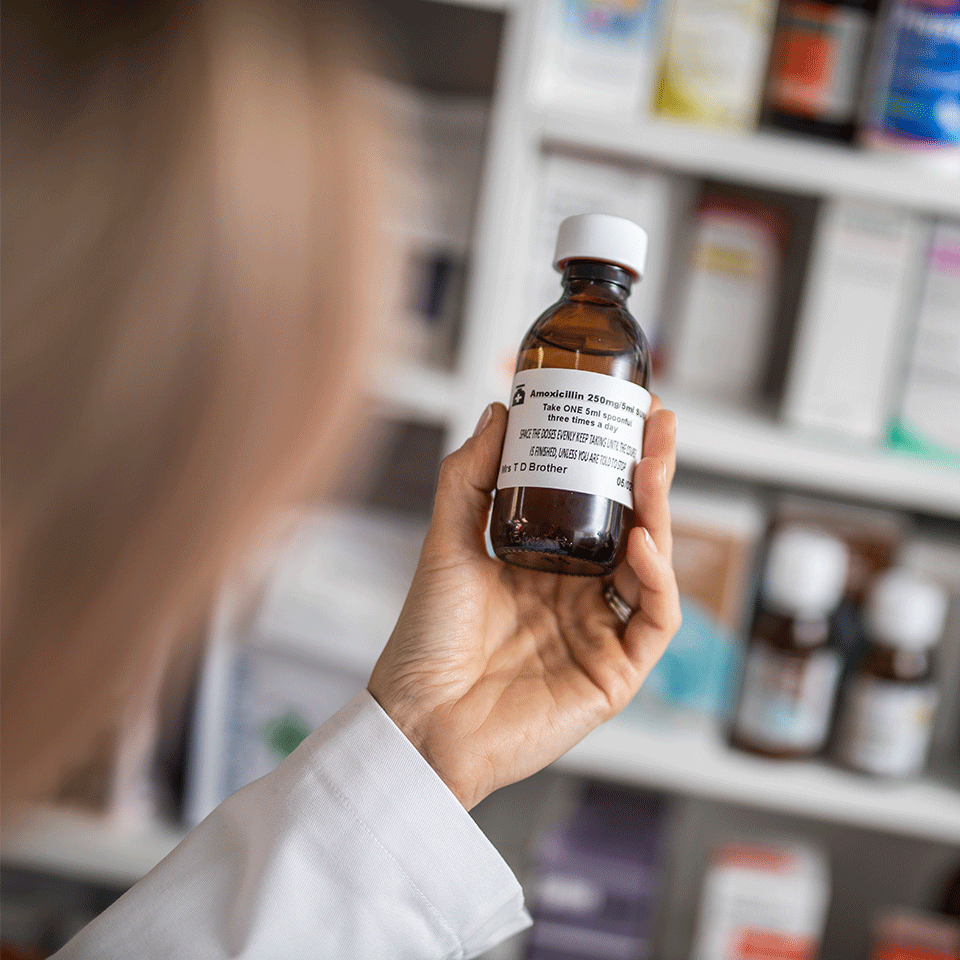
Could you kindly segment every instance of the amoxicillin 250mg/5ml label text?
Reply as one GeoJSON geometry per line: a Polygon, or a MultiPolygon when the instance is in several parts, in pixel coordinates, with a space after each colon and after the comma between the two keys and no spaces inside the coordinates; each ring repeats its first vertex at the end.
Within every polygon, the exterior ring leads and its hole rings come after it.
{"type": "Polygon", "coordinates": [[[643,427],[652,400],[649,392],[630,380],[574,369],[546,368],[521,371],[514,377],[508,421],[497,487],[501,489],[517,487],[537,487],[603,496],[632,508],[632,477],[634,465],[642,455],[643,427]]]}

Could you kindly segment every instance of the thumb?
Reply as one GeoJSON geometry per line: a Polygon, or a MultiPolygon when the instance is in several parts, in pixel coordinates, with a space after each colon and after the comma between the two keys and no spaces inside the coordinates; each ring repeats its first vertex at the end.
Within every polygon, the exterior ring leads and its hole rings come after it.
{"type": "Polygon", "coordinates": [[[491,494],[496,484],[507,420],[507,411],[503,404],[493,403],[486,408],[477,425],[474,435],[457,450],[447,456],[441,464],[433,514],[426,540],[432,548],[445,554],[466,552],[473,556],[478,550],[486,556],[485,533],[491,501],[491,494]]]}

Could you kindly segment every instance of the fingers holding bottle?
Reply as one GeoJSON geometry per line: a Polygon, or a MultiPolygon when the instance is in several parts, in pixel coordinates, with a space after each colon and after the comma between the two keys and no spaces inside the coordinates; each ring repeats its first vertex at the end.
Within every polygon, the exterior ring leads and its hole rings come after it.
{"type": "Polygon", "coordinates": [[[668,625],[668,611],[648,611],[647,606],[654,598],[669,596],[670,592],[664,588],[676,582],[672,568],[672,537],[666,466],[659,458],[648,457],[641,461],[635,469],[635,508],[640,523],[630,532],[625,562],[614,573],[614,585],[621,597],[634,609],[643,606],[644,613],[649,613],[651,622],[668,625]]]}
{"type": "MultiPolygon", "coordinates": [[[[675,447],[676,419],[672,411],[663,409],[660,398],[654,394],[644,430],[643,458],[635,465],[633,479],[633,499],[637,525],[647,532],[657,553],[666,558],[668,565],[672,558],[672,537],[668,496],[676,465],[675,447]]],[[[640,603],[640,581],[629,561],[630,556],[641,557],[641,553],[628,551],[628,560],[619,567],[614,575],[614,585],[625,601],[634,608],[640,603]]],[[[631,536],[634,540],[638,534],[632,532],[631,536]]]]}
{"type": "Polygon", "coordinates": [[[485,533],[492,497],[496,484],[507,419],[507,409],[500,403],[491,403],[482,413],[472,436],[457,450],[447,456],[441,465],[431,523],[426,542],[432,550],[446,553],[465,549],[469,555],[486,555],[485,533]]]}
{"type": "Polygon", "coordinates": [[[672,564],[672,534],[669,500],[669,489],[676,467],[675,445],[676,419],[672,411],[663,409],[658,397],[654,396],[645,428],[642,460],[636,465],[634,473],[634,507],[638,525],[630,532],[626,558],[614,574],[614,587],[627,604],[635,611],[624,631],[624,642],[627,653],[645,675],[680,626],[680,615],[678,591],[672,564]]]}
{"type": "Polygon", "coordinates": [[[652,457],[660,459],[664,462],[666,469],[666,478],[668,489],[671,484],[676,470],[676,417],[673,411],[663,408],[661,400],[657,395],[653,395],[652,401],[645,425],[642,454],[643,458],[652,457]]]}

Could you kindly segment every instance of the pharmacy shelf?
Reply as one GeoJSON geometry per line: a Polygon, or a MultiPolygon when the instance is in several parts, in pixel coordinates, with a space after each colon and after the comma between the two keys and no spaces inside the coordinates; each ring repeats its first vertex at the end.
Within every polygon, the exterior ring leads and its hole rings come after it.
{"type": "Polygon", "coordinates": [[[733,751],[715,736],[687,734],[670,735],[635,723],[616,720],[597,729],[555,764],[561,770],[746,806],[942,842],[960,843],[960,789],[931,780],[906,783],[877,782],[815,762],[774,762],[733,751]]]}
{"type": "Polygon", "coordinates": [[[165,857],[184,837],[185,833],[172,827],[158,824],[127,826],[87,813],[68,809],[40,808],[4,836],[0,850],[0,859],[4,867],[15,867],[97,882],[116,887],[126,887],[136,882],[165,857]]]}
{"type": "Polygon", "coordinates": [[[773,483],[960,519],[960,469],[837,436],[803,431],[785,426],[758,414],[700,404],[664,392],[664,403],[677,413],[677,454],[680,465],[753,481],[773,483]]]}
{"type": "Polygon", "coordinates": [[[646,161],[686,173],[781,189],[792,193],[858,197],[941,215],[960,215],[960,174],[931,167],[930,162],[900,154],[870,152],[804,138],[766,132],[736,132],[652,119],[597,118],[558,110],[531,111],[529,123],[545,143],[585,151],[600,152],[646,161]]]}
{"type": "MultiPolygon", "coordinates": [[[[666,791],[947,843],[960,843],[960,790],[932,780],[903,784],[874,782],[818,763],[776,763],[737,753],[718,740],[699,735],[669,735],[635,724],[615,720],[599,728],[554,764],[568,772],[661,789],[666,791]]],[[[132,885],[164,858],[186,834],[168,825],[123,826],[84,812],[42,807],[4,836],[0,854],[3,867],[33,870],[121,888],[132,885]]]]}
{"type": "Polygon", "coordinates": [[[426,423],[447,424],[459,405],[462,393],[460,380],[453,373],[414,362],[394,361],[385,365],[376,375],[372,389],[374,396],[393,414],[409,417],[426,423]]]}
{"type": "MultiPolygon", "coordinates": [[[[677,414],[677,455],[680,466],[728,476],[737,480],[774,484],[951,518],[960,519],[960,469],[846,437],[792,428],[760,413],[701,402],[673,394],[667,387],[661,391],[665,404],[677,414]]],[[[454,422],[467,390],[455,374],[412,363],[394,363],[384,369],[376,382],[375,393],[382,404],[392,413],[442,425],[454,422]]]]}
{"type": "Polygon", "coordinates": [[[402,221],[394,224],[389,228],[391,232],[402,239],[402,242],[421,252],[435,253],[442,252],[465,260],[470,255],[470,244],[469,237],[465,235],[457,235],[434,224],[414,221],[402,221]]]}

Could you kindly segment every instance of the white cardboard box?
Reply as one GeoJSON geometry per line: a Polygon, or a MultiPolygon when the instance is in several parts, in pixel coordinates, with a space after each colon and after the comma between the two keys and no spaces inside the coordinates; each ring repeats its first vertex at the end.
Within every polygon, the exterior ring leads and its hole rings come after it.
{"type": "Polygon", "coordinates": [[[960,463],[960,349],[960,223],[941,223],[936,226],[926,260],[924,289],[919,305],[915,336],[912,343],[893,441],[894,446],[953,464],[960,463]]]}
{"type": "Polygon", "coordinates": [[[901,373],[920,260],[929,228],[913,214],[875,204],[843,199],[826,201],[819,217],[802,312],[787,379],[782,418],[795,425],[850,435],[868,441],[876,441],[885,433],[901,373]]]}
{"type": "Polygon", "coordinates": [[[665,280],[672,242],[672,223],[675,206],[679,201],[675,178],[654,169],[548,152],[543,157],[531,262],[530,302],[525,314],[526,327],[546,308],[558,300],[562,293],[561,276],[552,266],[558,228],[564,218],[581,213],[605,213],[630,219],[647,231],[649,242],[644,277],[634,284],[629,301],[629,308],[653,346],[657,339],[665,280]]]}

